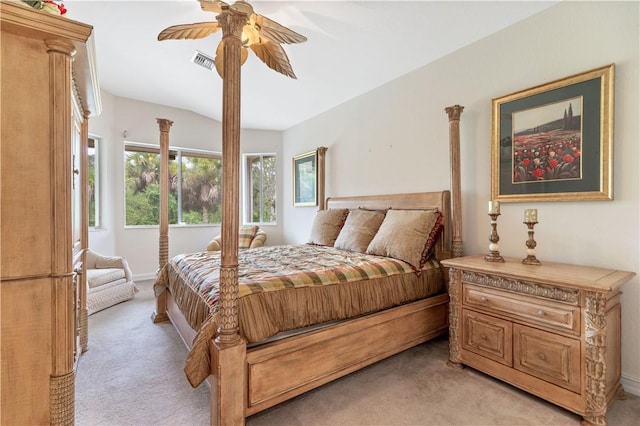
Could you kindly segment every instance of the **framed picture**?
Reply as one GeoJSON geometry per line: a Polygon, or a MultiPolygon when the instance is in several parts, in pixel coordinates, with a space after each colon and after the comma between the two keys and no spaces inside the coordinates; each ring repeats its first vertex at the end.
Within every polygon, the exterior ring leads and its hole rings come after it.
{"type": "Polygon", "coordinates": [[[614,68],[613,64],[511,94],[492,100],[492,199],[507,202],[613,200],[613,180],[612,176],[614,68]]]}
{"type": "Polygon", "coordinates": [[[294,206],[317,206],[317,150],[305,153],[293,157],[293,202],[294,206]]]}

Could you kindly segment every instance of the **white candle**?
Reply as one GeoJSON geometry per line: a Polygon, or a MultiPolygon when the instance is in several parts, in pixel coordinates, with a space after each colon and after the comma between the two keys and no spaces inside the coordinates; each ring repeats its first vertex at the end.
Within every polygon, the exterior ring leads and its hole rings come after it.
{"type": "Polygon", "coordinates": [[[532,223],[537,222],[537,209],[525,209],[524,222],[528,223],[532,223]]]}
{"type": "Polygon", "coordinates": [[[499,201],[489,201],[488,204],[488,213],[491,214],[500,214],[500,205],[499,201]]]}

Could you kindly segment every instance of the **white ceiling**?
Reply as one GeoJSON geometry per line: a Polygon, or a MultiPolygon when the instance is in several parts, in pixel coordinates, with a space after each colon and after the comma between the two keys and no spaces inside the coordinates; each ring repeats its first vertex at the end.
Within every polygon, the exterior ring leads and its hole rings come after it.
{"type": "MultiPolygon", "coordinates": [[[[476,41],[554,5],[557,1],[279,1],[253,0],[252,4],[256,13],[264,15],[306,36],[307,43],[284,46],[298,79],[293,80],[270,69],[252,53],[242,68],[241,127],[246,128],[284,130],[363,93],[371,90],[476,41]]],[[[66,0],[68,18],[94,25],[99,81],[103,90],[114,95],[188,110],[221,121],[222,99],[222,82],[217,74],[192,63],[191,59],[196,49],[212,57],[222,34],[218,33],[202,40],[179,40],[157,41],[158,32],[171,25],[215,20],[214,13],[202,11],[197,0],[92,1],[66,0]]]]}

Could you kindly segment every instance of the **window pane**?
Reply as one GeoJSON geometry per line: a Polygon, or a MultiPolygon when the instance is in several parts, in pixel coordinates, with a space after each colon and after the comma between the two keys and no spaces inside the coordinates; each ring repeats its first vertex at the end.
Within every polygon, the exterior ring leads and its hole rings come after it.
{"type": "Polygon", "coordinates": [[[275,156],[255,154],[256,155],[245,155],[246,160],[245,164],[247,168],[245,171],[246,181],[245,195],[246,217],[246,221],[254,223],[276,223],[276,161],[275,156]]]}
{"type": "Polygon", "coordinates": [[[181,188],[181,221],[187,224],[221,223],[221,204],[222,190],[221,186],[222,164],[221,159],[210,156],[198,155],[188,153],[182,153],[181,188]]]}
{"type": "Polygon", "coordinates": [[[100,198],[98,192],[99,188],[98,157],[97,153],[98,149],[98,142],[94,139],[90,138],[88,141],[88,154],[87,169],[88,193],[89,227],[100,227],[99,219],[98,204],[96,201],[100,198]]]}
{"type": "MultiPolygon", "coordinates": [[[[126,226],[147,225],[159,225],[159,206],[160,196],[159,173],[159,149],[140,148],[128,145],[125,149],[125,201],[126,217],[125,222],[126,226]]],[[[174,155],[169,160],[169,224],[177,224],[177,205],[177,167],[174,155]]]]}
{"type": "Polygon", "coordinates": [[[266,223],[272,223],[276,222],[276,161],[275,156],[263,156],[263,177],[262,200],[262,218],[261,222],[266,223]]]}

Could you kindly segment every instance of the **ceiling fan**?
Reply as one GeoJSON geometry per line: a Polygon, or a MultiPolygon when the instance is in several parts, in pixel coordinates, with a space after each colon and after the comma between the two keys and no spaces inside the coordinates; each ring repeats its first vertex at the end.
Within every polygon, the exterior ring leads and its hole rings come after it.
{"type": "MultiPolygon", "coordinates": [[[[246,14],[247,21],[242,30],[241,64],[245,62],[248,56],[247,48],[251,49],[267,66],[282,74],[297,79],[285,51],[281,45],[283,43],[289,44],[305,42],[306,37],[262,15],[255,13],[253,8],[247,1],[239,0],[232,4],[217,0],[198,0],[203,11],[212,12],[218,14],[224,10],[229,9],[246,14]]],[[[201,39],[217,32],[221,29],[217,21],[177,25],[169,27],[160,32],[158,36],[159,41],[174,39],[201,39]]],[[[216,50],[215,65],[218,74],[224,78],[223,63],[224,40],[219,43],[216,50]]]]}

